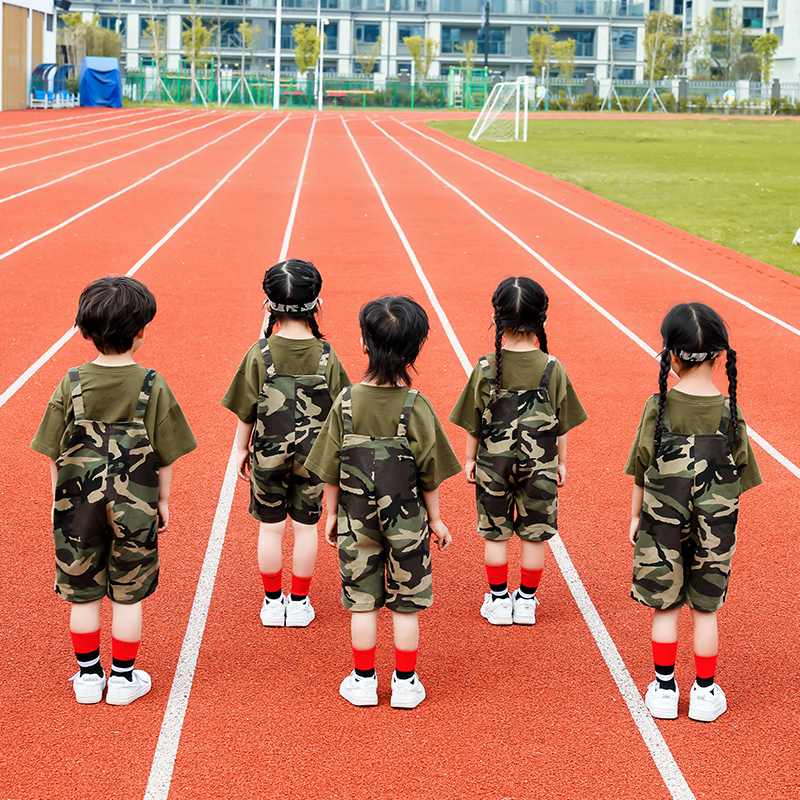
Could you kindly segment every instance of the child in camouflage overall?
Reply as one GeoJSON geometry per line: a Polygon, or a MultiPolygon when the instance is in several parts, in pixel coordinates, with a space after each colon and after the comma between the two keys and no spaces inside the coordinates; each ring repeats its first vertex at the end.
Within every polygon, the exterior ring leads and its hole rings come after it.
{"type": "Polygon", "coordinates": [[[557,489],[565,484],[567,432],[588,418],[561,363],[548,353],[545,327],[548,297],[540,285],[526,276],[503,279],[492,298],[495,333],[495,353],[480,358],[448,419],[467,431],[465,479],[476,486],[479,535],[485,539],[484,558],[490,593],[486,593],[479,613],[492,625],[535,624],[537,599],[536,594],[543,572],[545,556],[544,542],[557,533],[557,489]],[[508,544],[515,532],[521,541],[521,578],[519,588],[510,596],[508,590],[508,544]]]}
{"type": "Polygon", "coordinates": [[[316,617],[308,596],[317,553],[317,524],[321,515],[323,484],[306,470],[305,461],[335,397],[350,381],[336,354],[321,334],[315,317],[320,307],[321,276],[313,263],[291,258],[268,269],[262,283],[270,313],[265,336],[247,351],[221,404],[237,415],[238,475],[251,486],[250,513],[259,523],[258,564],[265,595],[259,616],[264,627],[306,627],[316,617]],[[294,539],[290,596],[282,594],[282,544],[288,516],[292,521],[294,539]]]}
{"type": "Polygon", "coordinates": [[[198,446],[185,418],[165,380],[156,371],[143,368],[133,359],[156,312],[156,299],[143,283],[129,277],[107,277],[89,284],[80,297],[76,323],[83,336],[91,339],[99,352],[94,361],[70,370],[53,393],[31,446],[51,459],[57,594],[71,603],[70,632],[80,671],[71,679],[77,701],[86,705],[100,702],[107,684],[106,702],[113,705],[126,705],[151,691],[151,678],[145,671],[132,668],[140,646],[142,623],[142,600],[157,589],[159,569],[158,535],[169,523],[168,503],[173,461],[198,446]],[[100,609],[106,595],[112,602],[112,672],[108,680],[100,663],[100,609]]]}
{"type": "Polygon", "coordinates": [[[677,718],[679,693],[674,674],[680,609],[686,603],[692,612],[696,679],[690,693],[689,718],[710,723],[726,711],[727,703],[722,689],[714,683],[718,649],[717,611],[725,600],[735,545],[739,494],[762,481],[748,438],[744,419],[736,402],[737,376],[735,351],[730,348],[725,324],[715,311],[699,302],[673,306],[661,325],[663,348],[660,358],[659,393],[648,399],[624,472],[635,476],[629,537],[634,549],[632,598],[653,609],[652,646],[656,678],[647,688],[645,704],[655,719],[677,718]],[[726,352],[729,399],[721,395],[713,383],[712,368],[720,353],[726,352]],[[670,369],[679,377],[675,388],[666,390],[670,369]]]}
{"type": "Polygon", "coordinates": [[[338,397],[307,461],[308,468],[325,480],[327,505],[326,540],[338,549],[344,607],[351,611],[351,634],[355,668],[340,684],[340,695],[356,706],[375,706],[378,702],[375,657],[378,611],[384,604],[392,613],[396,668],[391,680],[391,707],[414,708],[425,699],[425,690],[415,671],[419,639],[418,612],[432,605],[430,538],[434,538],[442,551],[452,539],[439,514],[438,485],[461,468],[428,399],[410,387],[410,371],[428,334],[428,319],[423,309],[408,297],[388,297],[366,303],[359,314],[363,349],[369,360],[364,380],[338,397]]]}

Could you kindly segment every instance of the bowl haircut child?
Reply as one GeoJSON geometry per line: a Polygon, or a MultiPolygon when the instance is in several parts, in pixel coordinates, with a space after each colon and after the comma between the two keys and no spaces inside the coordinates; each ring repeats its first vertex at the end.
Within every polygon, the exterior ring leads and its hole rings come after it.
{"type": "Polygon", "coordinates": [[[276,323],[282,323],[289,319],[306,321],[315,338],[322,340],[324,337],[319,329],[316,315],[319,308],[319,298],[323,279],[313,263],[297,259],[290,259],[278,263],[267,270],[262,285],[267,298],[265,302],[270,311],[267,328],[264,333],[267,339],[271,336],[276,323]]]}

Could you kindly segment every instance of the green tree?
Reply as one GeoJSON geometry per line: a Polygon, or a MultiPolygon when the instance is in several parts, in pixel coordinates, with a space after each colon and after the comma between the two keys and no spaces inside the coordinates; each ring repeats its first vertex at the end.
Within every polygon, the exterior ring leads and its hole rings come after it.
{"type": "Polygon", "coordinates": [[[681,32],[682,22],[680,17],[671,15],[663,11],[649,13],[645,20],[645,35],[644,39],[645,61],[645,72],[651,83],[666,77],[673,77],[679,74],[681,66],[681,32]]]}
{"type": "MultiPolygon", "coordinates": [[[[245,75],[245,55],[249,52],[252,60],[260,32],[260,26],[252,24],[246,21],[243,14],[243,22],[236,28],[241,38],[242,46],[241,65],[240,102],[244,103],[245,75]]],[[[243,9],[247,6],[243,5],[243,9]]]]}
{"type": "Polygon", "coordinates": [[[121,57],[122,47],[122,38],[119,33],[100,27],[100,16],[95,14],[90,21],[85,21],[81,12],[63,15],[64,28],[58,31],[58,43],[66,47],[67,57],[67,63],[80,64],[85,56],[121,57]]]}
{"type": "Polygon", "coordinates": [[[693,48],[695,73],[717,80],[733,80],[737,75],[737,66],[752,49],[752,36],[747,34],[742,24],[741,15],[736,8],[728,8],[714,7],[708,18],[699,21],[692,42],[693,48]]]}
{"type": "Polygon", "coordinates": [[[353,40],[356,61],[360,64],[365,75],[371,75],[381,51],[382,39],[379,35],[377,40],[372,46],[370,50],[360,51],[357,41],[353,40]]]}
{"type": "Polygon", "coordinates": [[[205,55],[211,43],[214,27],[207,28],[199,14],[199,8],[204,0],[190,0],[191,15],[184,19],[182,37],[184,54],[190,66],[190,100],[193,104],[196,100],[197,78],[197,65],[205,61],[205,55]]]}
{"type": "Polygon", "coordinates": [[[409,50],[411,56],[415,66],[416,77],[423,85],[427,78],[431,65],[438,55],[439,44],[436,40],[429,38],[424,39],[419,36],[403,37],[403,42],[409,50]]]}
{"type": "Polygon", "coordinates": [[[321,42],[316,26],[308,26],[303,23],[299,23],[293,27],[291,32],[295,42],[294,54],[299,73],[309,73],[315,69],[320,54],[321,42]]]}
{"type": "Polygon", "coordinates": [[[455,49],[463,54],[463,58],[459,57],[459,66],[466,71],[468,76],[471,74],[474,68],[475,60],[478,51],[477,44],[474,40],[468,40],[463,47],[458,44],[455,45],[455,49]]]}
{"type": "Polygon", "coordinates": [[[537,79],[541,78],[544,69],[544,76],[546,81],[549,78],[550,66],[552,51],[555,44],[555,34],[560,28],[556,25],[551,25],[546,28],[538,28],[533,31],[529,37],[528,42],[528,50],[533,66],[534,75],[537,79]]]}
{"type": "MultiPolygon", "coordinates": [[[[575,59],[576,41],[572,38],[555,42],[552,47],[552,54],[559,71],[559,76],[569,81],[572,79],[575,67],[575,59]]],[[[569,107],[571,107],[573,102],[571,87],[568,82],[566,89],[569,107]]]]}
{"type": "Polygon", "coordinates": [[[756,38],[753,42],[753,48],[759,58],[761,75],[761,81],[768,84],[770,81],[775,54],[780,43],[780,39],[776,33],[768,33],[756,38]]]}

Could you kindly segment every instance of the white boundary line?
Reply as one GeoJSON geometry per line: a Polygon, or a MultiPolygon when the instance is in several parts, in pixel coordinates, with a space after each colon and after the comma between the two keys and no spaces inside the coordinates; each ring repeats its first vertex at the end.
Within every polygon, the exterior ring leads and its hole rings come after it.
{"type": "MultiPolygon", "coordinates": [[[[595,608],[560,537],[556,536],[550,540],[551,548],[578,607],[596,643],[664,782],[674,800],[693,800],[694,796],[654,720],[647,710],[635,684],[612,639],[595,608]]],[[[472,369],[456,336],[402,229],[348,127],[344,122],[348,134],[391,222],[398,234],[430,300],[433,304],[467,376],[471,373],[472,369]]],[[[383,132],[374,122],[370,121],[376,127],[383,132]]]]}
{"type": "MultiPolygon", "coordinates": [[[[5,137],[2,132],[15,130],[25,128],[37,127],[43,125],[52,125],[57,121],[53,119],[41,119],[36,122],[20,124],[16,125],[0,126],[0,139],[10,137],[5,137]]],[[[85,114],[78,117],[83,120],[107,115],[108,111],[103,111],[95,113],[85,114]]],[[[61,117],[61,119],[73,120],[78,118],[74,115],[67,117],[61,117]]],[[[88,120],[85,124],[91,124],[88,120]]],[[[137,110],[135,113],[142,113],[137,110]]]]}
{"type": "MultiPolygon", "coordinates": [[[[144,800],[167,800],[195,671],[214,588],[215,579],[222,551],[237,478],[236,444],[235,437],[226,469],[212,528],[172,686],[154,755],[144,800]]],[[[285,259],[295,219],[317,118],[315,114],[313,119],[278,261],[285,259]]]]}
{"type": "Polygon", "coordinates": [[[583,222],[620,241],[687,277],[707,287],[800,337],[800,329],[759,308],[748,301],[693,273],[679,266],[670,260],[584,216],[547,196],[513,179],[433,137],[423,133],[407,123],[393,117],[392,119],[403,127],[472,163],[500,178],[535,196],[583,222]]]}
{"type": "MultiPolygon", "coordinates": [[[[369,120],[370,124],[422,166],[434,177],[457,195],[494,226],[510,238],[549,271],[610,322],[622,333],[634,342],[649,355],[655,359],[658,353],[643,340],[556,268],[518,236],[493,217],[469,197],[440,175],[422,159],[412,152],[373,121],[369,120]]],[[[763,437],[756,433],[748,424],[747,429],[748,435],[792,474],[800,479],[800,467],[787,458],[763,437]]]]}

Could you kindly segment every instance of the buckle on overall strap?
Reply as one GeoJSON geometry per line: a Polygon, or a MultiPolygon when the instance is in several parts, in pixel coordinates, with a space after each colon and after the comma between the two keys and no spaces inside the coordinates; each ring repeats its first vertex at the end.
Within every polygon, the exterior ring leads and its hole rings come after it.
{"type": "Polygon", "coordinates": [[[418,390],[413,389],[409,389],[406,395],[403,407],[398,425],[397,434],[398,437],[406,437],[408,426],[414,402],[419,393],[418,390]]]}
{"type": "Polygon", "coordinates": [[[272,357],[268,342],[268,339],[264,338],[259,340],[259,344],[261,349],[262,357],[264,361],[268,378],[273,378],[276,374],[273,357],[272,357]]]}

